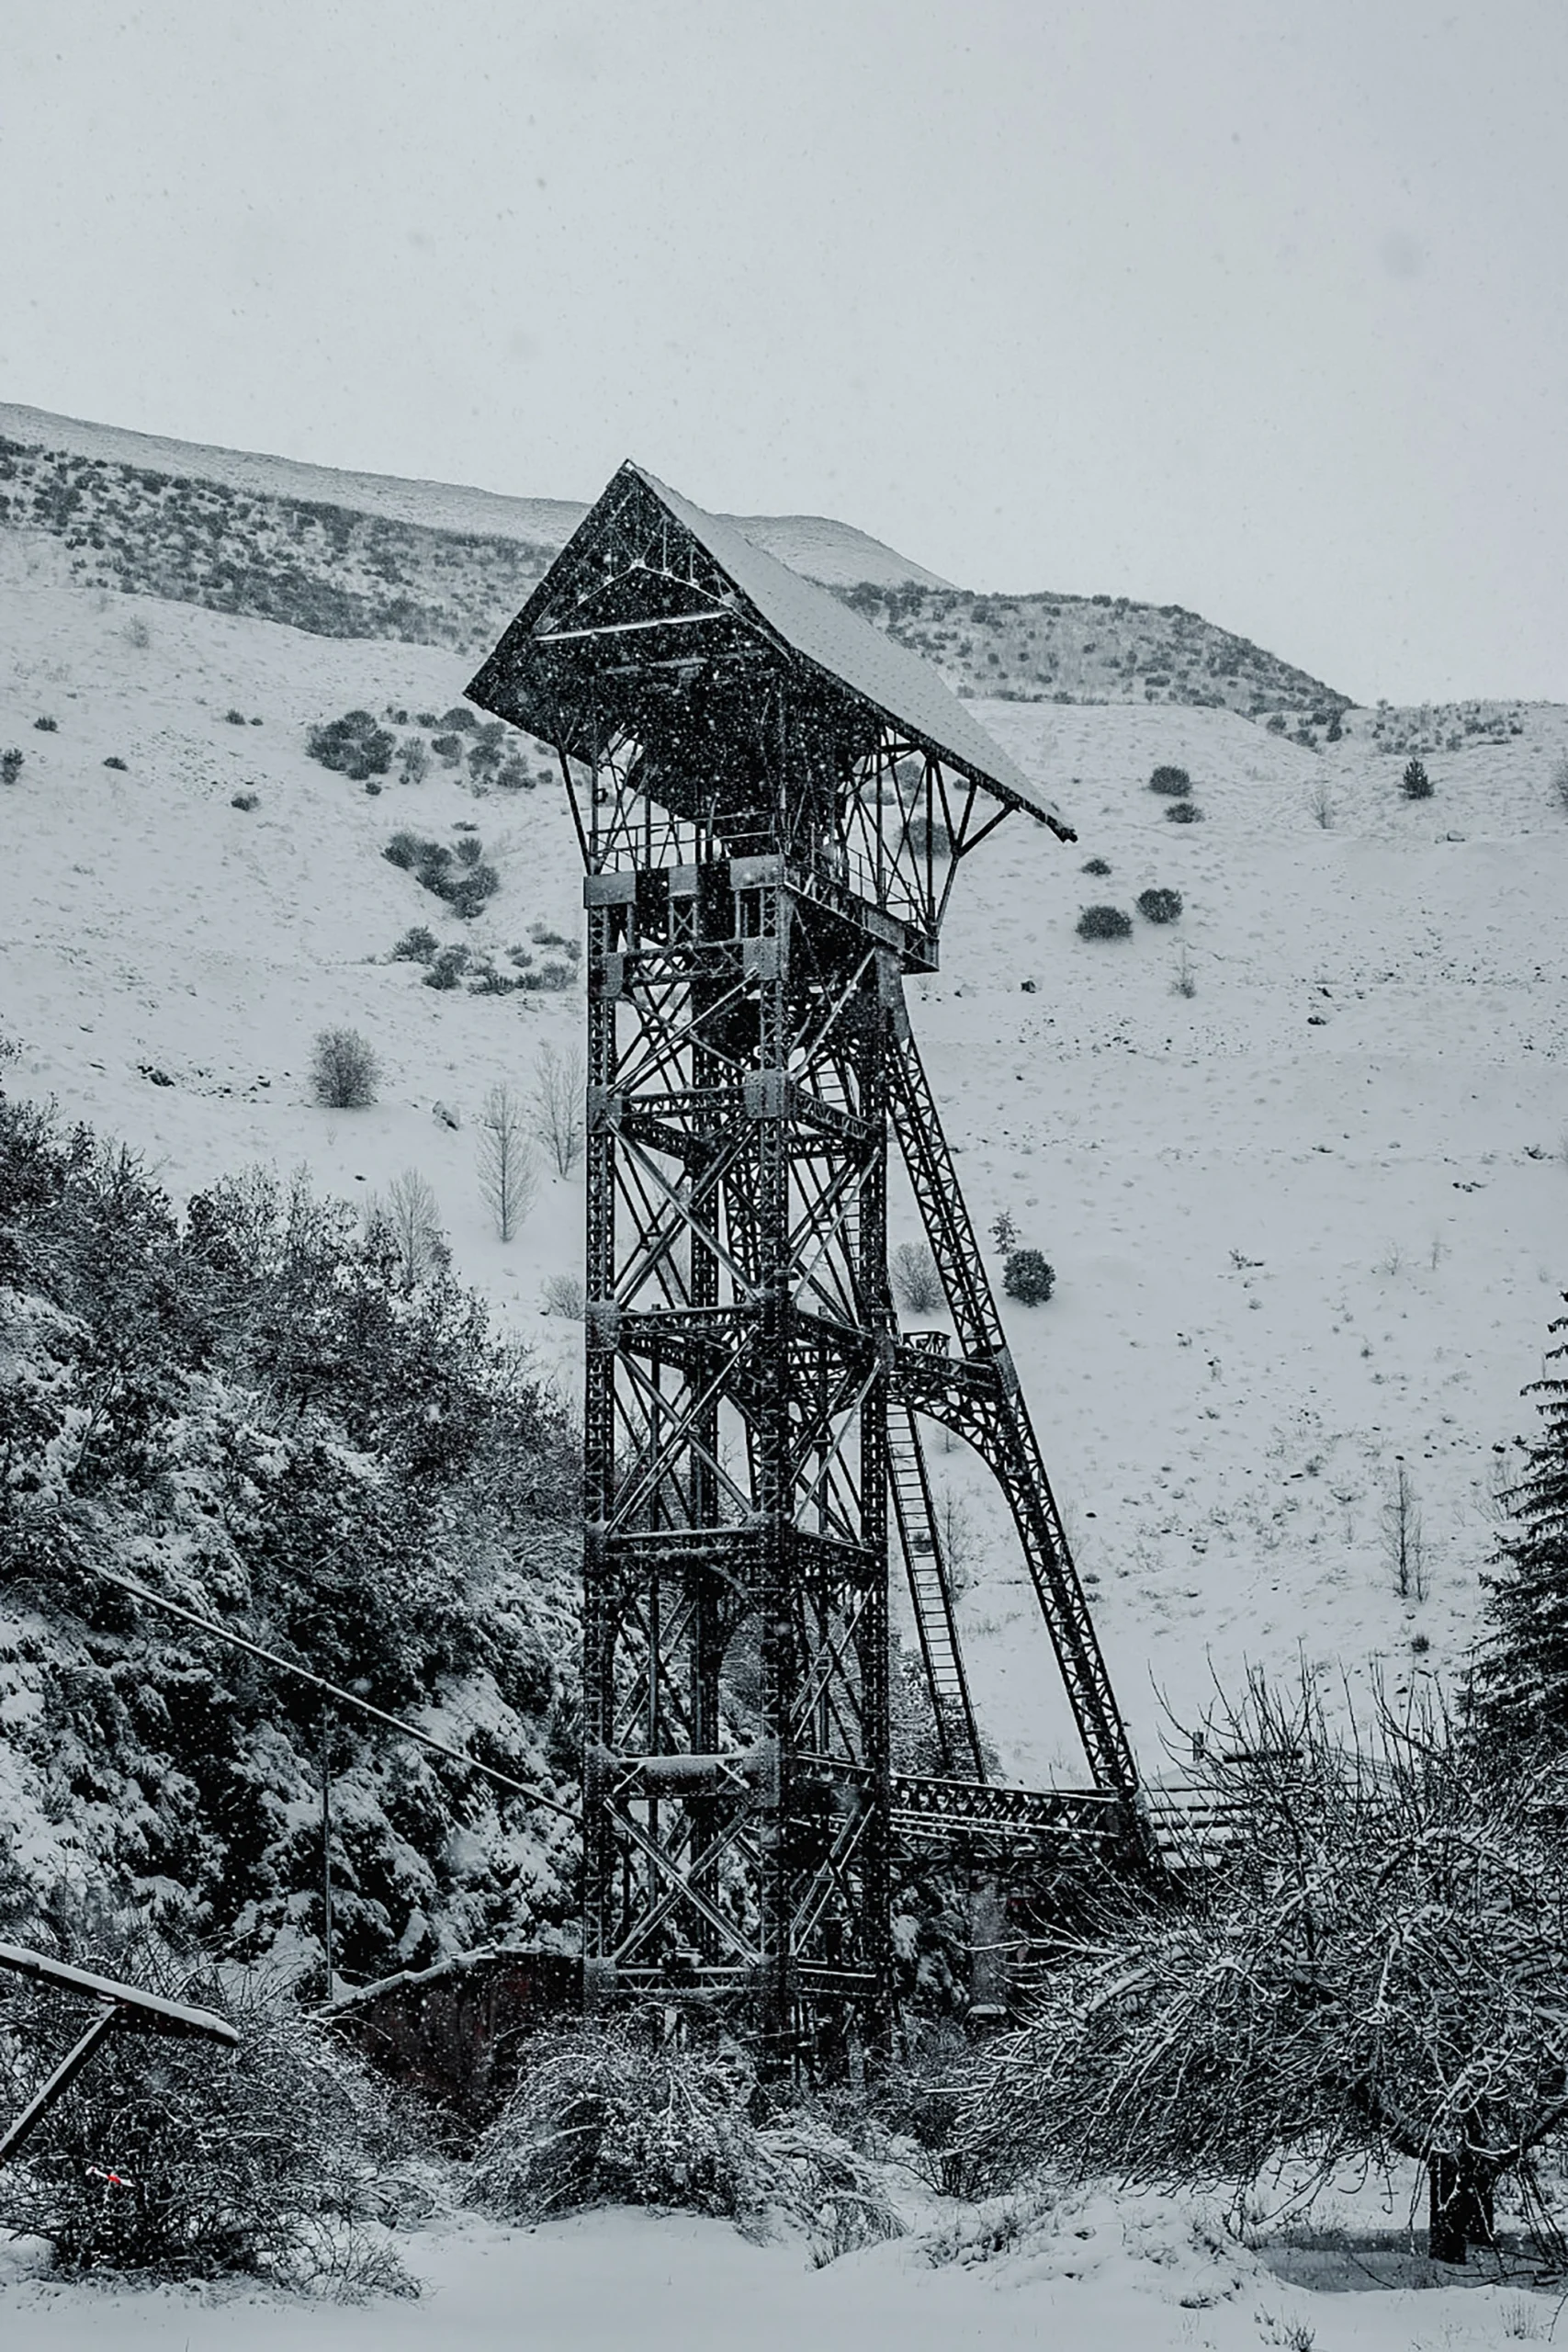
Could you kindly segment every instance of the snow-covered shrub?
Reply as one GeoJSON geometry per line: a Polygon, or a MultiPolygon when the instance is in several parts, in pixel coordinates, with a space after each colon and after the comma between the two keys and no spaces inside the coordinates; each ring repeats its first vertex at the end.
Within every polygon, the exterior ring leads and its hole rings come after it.
{"type": "Polygon", "coordinates": [[[1079,937],[1088,940],[1106,940],[1124,938],[1131,935],[1133,928],[1131,918],[1122,909],[1101,904],[1082,909],[1076,929],[1079,937]]]}
{"type": "Polygon", "coordinates": [[[245,813],[253,812],[259,805],[259,796],[254,792],[243,791],[231,797],[231,806],[245,813]]]}
{"type": "Polygon", "coordinates": [[[1167,820],[1180,824],[1192,824],[1202,820],[1202,812],[1191,800],[1182,800],[1172,803],[1166,810],[1167,820]]]}
{"type": "Polygon", "coordinates": [[[380,1070],[374,1051],[361,1034],[352,1029],[333,1028],[318,1033],[312,1048],[311,1080],[315,1101],[324,1107],[340,1110],[367,1107],[375,1102],[380,1070]]]}
{"type": "Polygon", "coordinates": [[[906,1241],[897,1245],[889,1255],[889,1276],[897,1304],[909,1314],[925,1315],[942,1312],[946,1302],[941,1276],[931,1250],[925,1244],[906,1241]]]}
{"type": "Polygon", "coordinates": [[[1095,1927],[1042,1978],[1031,2020],[976,2058],[955,2136],[986,2178],[1002,2187],[1048,2164],[1153,2186],[1241,2187],[1288,2154],[1301,2176],[1325,2186],[1353,2162],[1415,2162],[1427,2171],[1431,2255],[1462,2263],[1467,2245],[1492,2240],[1494,2192],[1512,2177],[1544,2204],[1551,2178],[1540,2155],[1568,2126],[1562,2089],[1562,1921],[1568,1891],[1562,1751],[1525,1776],[1509,1771],[1488,1745],[1461,1736],[1430,1701],[1362,1728],[1330,1725],[1319,1690],[1307,1679],[1292,1693],[1258,1682],[1214,1727],[1213,1792],[1226,1807],[1226,1845],[1187,1876],[1180,1902],[1131,1881],[1104,1887],[1095,1927]]]}
{"type": "Polygon", "coordinates": [[[1183,910],[1183,901],[1179,891],[1167,888],[1150,888],[1140,894],[1136,902],[1138,910],[1149,922],[1158,924],[1169,923],[1179,917],[1183,910]]]}
{"type": "Polygon", "coordinates": [[[19,749],[11,748],[0,754],[0,781],[6,785],[15,785],[18,779],[23,763],[23,754],[19,749]]]}
{"type": "Polygon", "coordinates": [[[609,2020],[540,2038],[531,2048],[525,2073],[501,2117],[485,2132],[475,2158],[471,2190],[474,2199],[513,2219],[533,2222],[604,2203],[656,2205],[740,2218],[759,2217],[773,2188],[773,2172],[746,2108],[752,2075],[743,2053],[728,2044],[700,2050],[661,2041],[660,2019],[609,2020]]]}
{"type": "Polygon", "coordinates": [[[1038,1250],[1021,1249],[1011,1251],[1006,1258],[1004,1271],[1004,1287],[1009,1295],[1028,1306],[1046,1303],[1054,1293],[1055,1272],[1038,1250]]]}
{"type": "Polygon", "coordinates": [[[567,1319],[582,1321],[586,1313],[586,1298],[582,1282],[574,1274],[561,1273],[547,1277],[542,1289],[543,1312],[567,1319]]]}
{"type": "Polygon", "coordinates": [[[1415,800],[1432,797],[1434,788],[1430,777],[1422,762],[1417,758],[1412,758],[1404,769],[1401,779],[1401,790],[1405,798],[1415,800]]]}
{"type": "MultiPolygon", "coordinates": [[[[409,2168],[411,2116],[393,2113],[387,2091],[271,1977],[219,1972],[202,1956],[184,1956],[157,1936],[114,1924],[62,1956],[98,1973],[226,2016],[242,2035],[233,2052],[207,2041],[122,2031],[108,2038],[15,2160],[0,2170],[0,2219],[6,2228],[45,2239],[62,2273],[107,2269],[177,2279],[250,2272],[294,2288],[333,2279],[341,2288],[416,2291],[392,2250],[363,2226],[390,2218],[417,2192],[409,2168]]],[[[0,1992],[0,2097],[8,2114],[18,2110],[85,2027],[81,2003],[44,1987],[7,1978],[0,1992]]]]}
{"type": "Polygon", "coordinates": [[[1180,799],[1190,797],[1192,786],[1189,772],[1182,767],[1172,765],[1159,765],[1155,768],[1150,778],[1149,788],[1156,794],[1180,799]]]}
{"type": "Polygon", "coordinates": [[[818,2262],[900,2233],[877,2171],[818,2117],[798,2114],[761,2129],[747,2111],[755,2079],[747,2055],[731,2042],[683,2046],[664,2038],[662,2012],[578,2027],[535,2041],[525,2074],[503,2112],[481,2138],[469,2177],[472,2199],[512,2219],[532,2222],[609,2203],[653,2206],[721,2215],[758,2229],[772,2213],[810,2232],[818,2262]]]}
{"type": "Polygon", "coordinates": [[[437,953],[438,942],[427,927],[416,925],[412,927],[399,939],[392,951],[393,959],[414,961],[428,965],[437,953]]]}
{"type": "MultiPolygon", "coordinates": [[[[1559,808],[1568,816],[1568,753],[1559,755],[1553,764],[1551,775],[1551,789],[1559,808]]],[[[6,780],[15,780],[9,775],[6,780]]],[[[6,754],[7,759],[14,755],[6,754]]]]}
{"type": "Polygon", "coordinates": [[[1095,856],[1086,862],[1080,870],[1086,874],[1099,877],[1108,877],[1112,870],[1109,861],[1100,856],[1095,856]]]}

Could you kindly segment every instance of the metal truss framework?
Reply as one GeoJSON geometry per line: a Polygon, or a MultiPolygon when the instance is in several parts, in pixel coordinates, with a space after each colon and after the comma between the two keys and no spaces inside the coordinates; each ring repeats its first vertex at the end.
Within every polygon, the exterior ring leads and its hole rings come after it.
{"type": "Polygon", "coordinates": [[[1019,800],[802,654],[739,591],[700,532],[626,468],[569,546],[469,692],[558,747],[584,857],[588,930],[587,1359],[585,1400],[584,1951],[590,1994],[700,1985],[753,2000],[766,2064],[785,2064],[852,2005],[874,2035],[890,2010],[889,1886],[894,1856],[957,1842],[982,1855],[1048,1837],[1104,1848],[1132,1835],[1136,1771],[906,1013],[902,975],[935,967],[939,927],[960,861],[1019,800]],[[1037,1794],[987,1787],[918,1450],[917,1415],[947,1423],[987,1460],[1007,1494],[1081,1735],[1094,1788],[1037,1794]],[[946,1762],[964,1779],[895,1778],[888,1751],[889,1534],[901,1539],[946,1762]],[[886,1272],[889,1133],[897,1137],[949,1302],[954,1339],[899,1335],[886,1272]]]}

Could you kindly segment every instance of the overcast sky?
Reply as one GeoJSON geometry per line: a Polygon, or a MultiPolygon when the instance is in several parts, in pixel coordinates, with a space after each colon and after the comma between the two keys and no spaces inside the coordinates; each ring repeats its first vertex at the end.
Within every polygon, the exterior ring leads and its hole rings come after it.
{"type": "Polygon", "coordinates": [[[1363,698],[1515,694],[1568,699],[1568,8],[1562,0],[4,0],[0,112],[0,396],[156,433],[527,494],[592,497],[627,454],[711,508],[838,514],[965,585],[1122,594],[1194,607],[1363,698]]]}

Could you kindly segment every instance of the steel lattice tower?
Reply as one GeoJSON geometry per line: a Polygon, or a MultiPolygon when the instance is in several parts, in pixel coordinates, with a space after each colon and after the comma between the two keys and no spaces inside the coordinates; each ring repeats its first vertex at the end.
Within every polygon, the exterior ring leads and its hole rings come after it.
{"type": "Polygon", "coordinates": [[[770,2063],[783,2064],[852,2004],[873,2031],[890,2002],[889,1860],[900,1825],[1018,1793],[893,1780],[887,1720],[890,1492],[944,1730],[983,1776],[944,1587],[945,1633],[921,1592],[908,1522],[924,1484],[914,1414],[948,1420],[990,1462],[1010,1497],[1101,1802],[1125,1819],[1134,1768],[903,1006],[903,975],[935,968],[939,927],[959,861],[1010,809],[1024,808],[1070,841],[1072,832],[922,664],[726,526],[628,465],[615,476],[469,688],[471,698],[557,747],[584,854],[588,976],[584,1654],[584,1955],[589,1995],[686,1985],[750,1996],[770,2063]],[[949,1298],[957,1348],[914,1344],[898,1334],[886,1279],[887,1140],[897,1136],[949,1298]]]}

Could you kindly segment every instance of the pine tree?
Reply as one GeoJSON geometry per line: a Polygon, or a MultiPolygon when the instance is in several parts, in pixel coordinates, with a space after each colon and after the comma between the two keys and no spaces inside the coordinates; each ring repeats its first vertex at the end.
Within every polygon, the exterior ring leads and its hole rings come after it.
{"type": "MultiPolygon", "coordinates": [[[[1512,1516],[1512,1531],[1503,1539],[1497,1572],[1486,1579],[1492,1637],[1480,1668],[1477,1705],[1483,1725],[1519,1749],[1543,1743],[1559,1752],[1568,1747],[1568,1336],[1548,1352],[1546,1374],[1523,1392],[1537,1398],[1543,1430],[1528,1451],[1526,1473],[1503,1497],[1512,1516]]],[[[1550,1325],[1551,1334],[1568,1334],[1568,1315],[1550,1325]]]]}

